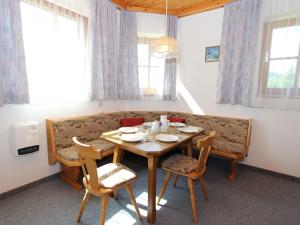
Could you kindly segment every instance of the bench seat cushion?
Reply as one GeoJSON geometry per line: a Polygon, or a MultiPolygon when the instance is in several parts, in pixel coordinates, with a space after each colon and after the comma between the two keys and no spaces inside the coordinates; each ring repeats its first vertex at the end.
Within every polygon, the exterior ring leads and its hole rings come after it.
{"type": "MultiPolygon", "coordinates": [[[[70,146],[72,147],[62,148],[57,150],[57,154],[63,158],[64,159],[70,161],[74,161],[79,160],[79,155],[75,149],[75,147],[74,146],[70,146]]],[[[103,140],[100,139],[84,143],[86,144],[95,146],[97,150],[101,150],[105,151],[114,148],[114,144],[104,140],[103,140]]]]}
{"type": "MultiPolygon", "coordinates": [[[[243,144],[226,140],[220,139],[214,139],[213,141],[212,148],[215,150],[226,152],[237,153],[243,154],[245,152],[246,146],[243,144]]],[[[193,139],[193,145],[195,149],[196,147],[198,140],[203,139],[203,138],[208,135],[199,135],[193,139]]]]}

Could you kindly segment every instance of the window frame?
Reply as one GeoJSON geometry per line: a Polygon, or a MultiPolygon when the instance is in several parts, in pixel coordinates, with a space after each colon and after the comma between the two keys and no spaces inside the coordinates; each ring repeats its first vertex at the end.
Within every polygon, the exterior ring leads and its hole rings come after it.
{"type": "Polygon", "coordinates": [[[261,62],[260,71],[260,81],[261,81],[259,90],[260,94],[258,94],[264,96],[262,97],[267,97],[280,98],[288,92],[289,94],[289,98],[300,98],[300,87],[298,87],[298,81],[300,84],[300,48],[298,52],[298,56],[290,57],[283,57],[271,58],[270,56],[272,40],[273,32],[274,29],[289,27],[300,25],[300,18],[292,18],[290,19],[278,20],[264,23],[263,29],[262,44],[261,62]],[[297,59],[296,69],[294,81],[292,88],[269,88],[267,87],[270,62],[278,60],[284,60],[286,59],[297,59]]]}
{"type": "Polygon", "coordinates": [[[147,81],[148,87],[144,88],[140,88],[143,96],[151,96],[153,97],[159,95],[159,92],[157,88],[154,88],[150,87],[150,81],[151,77],[150,74],[151,68],[159,68],[159,66],[151,66],[151,55],[153,51],[151,50],[150,43],[157,38],[145,37],[138,37],[137,42],[139,44],[145,44],[149,46],[148,57],[148,65],[139,65],[138,63],[138,69],[141,67],[147,68],[147,81]]]}

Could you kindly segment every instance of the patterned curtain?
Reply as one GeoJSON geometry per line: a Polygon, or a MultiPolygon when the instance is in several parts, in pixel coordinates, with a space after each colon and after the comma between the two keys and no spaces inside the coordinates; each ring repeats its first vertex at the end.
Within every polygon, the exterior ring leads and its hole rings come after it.
{"type": "MultiPolygon", "coordinates": [[[[171,58],[173,59],[166,59],[165,62],[164,87],[163,85],[163,100],[173,101],[176,100],[176,69],[177,67],[176,58],[171,58]]],[[[168,19],[167,36],[172,37],[176,39],[177,37],[177,17],[175,16],[168,16],[168,19]]]]}
{"type": "Polygon", "coordinates": [[[139,78],[138,71],[138,60],[137,37],[137,17],[135,12],[131,12],[123,10],[122,9],[120,17],[120,36],[119,47],[118,70],[118,98],[124,100],[131,100],[140,98],[139,78]]]}
{"type": "Polygon", "coordinates": [[[118,56],[118,28],[119,30],[118,21],[118,12],[114,4],[107,0],[94,0],[91,8],[93,9],[92,13],[91,32],[90,40],[92,45],[91,47],[92,77],[92,100],[114,100],[118,99],[117,84],[117,63],[116,63],[118,56]]]}
{"type": "Polygon", "coordinates": [[[249,105],[251,100],[251,96],[253,89],[253,83],[254,81],[253,76],[256,71],[256,63],[259,26],[261,7],[261,0],[241,0],[226,5],[224,14],[223,29],[220,54],[220,64],[218,82],[217,103],[226,104],[236,104],[249,105]]]}
{"type": "Polygon", "coordinates": [[[1,0],[0,3],[0,107],[4,104],[16,104],[29,103],[29,95],[24,50],[23,43],[22,28],[21,19],[20,0],[1,0]]]}

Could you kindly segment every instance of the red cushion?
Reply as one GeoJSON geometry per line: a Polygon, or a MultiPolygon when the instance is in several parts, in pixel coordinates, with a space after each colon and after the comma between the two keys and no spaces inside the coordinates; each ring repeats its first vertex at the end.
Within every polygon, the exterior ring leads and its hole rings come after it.
{"type": "Polygon", "coordinates": [[[173,117],[168,117],[168,120],[171,122],[176,122],[185,123],[185,118],[173,117]]]}
{"type": "Polygon", "coordinates": [[[134,118],[124,118],[120,119],[120,123],[121,127],[130,127],[140,125],[144,123],[144,118],[136,117],[134,118]]]}

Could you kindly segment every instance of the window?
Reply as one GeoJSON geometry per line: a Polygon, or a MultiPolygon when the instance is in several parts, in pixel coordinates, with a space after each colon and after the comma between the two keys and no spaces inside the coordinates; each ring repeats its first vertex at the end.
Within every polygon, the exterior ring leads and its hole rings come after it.
{"type": "Polygon", "coordinates": [[[264,24],[263,46],[262,63],[261,69],[262,81],[261,90],[264,95],[268,95],[274,97],[279,97],[289,93],[289,96],[294,97],[299,97],[300,89],[300,80],[299,75],[300,71],[300,54],[299,50],[300,48],[300,20],[295,18],[295,19],[281,20],[264,24]]]}
{"type": "Polygon", "coordinates": [[[139,76],[139,80],[141,89],[143,95],[147,96],[151,96],[162,95],[163,90],[164,74],[164,67],[165,63],[164,59],[153,56],[153,52],[150,47],[151,38],[138,38],[138,56],[139,76]]]}
{"type": "Polygon", "coordinates": [[[87,18],[80,15],[69,10],[56,5],[45,0],[24,0],[21,4],[21,10],[23,31],[23,35],[27,69],[30,99],[30,103],[36,104],[45,103],[75,102],[88,100],[88,80],[86,74],[85,59],[87,24],[87,18]]]}

